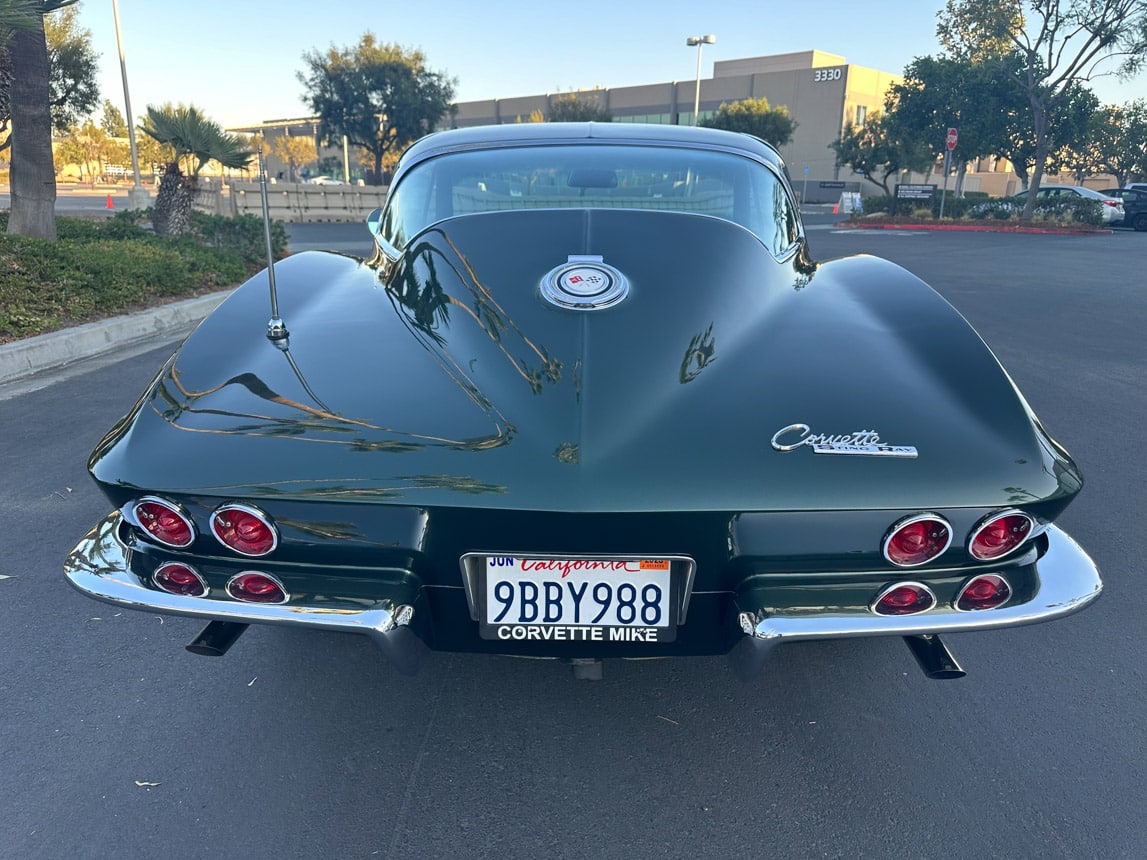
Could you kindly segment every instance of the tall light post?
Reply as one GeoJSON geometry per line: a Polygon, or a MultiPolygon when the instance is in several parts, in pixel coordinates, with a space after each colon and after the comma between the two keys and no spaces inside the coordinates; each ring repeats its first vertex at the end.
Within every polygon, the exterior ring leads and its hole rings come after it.
{"type": "Polygon", "coordinates": [[[716,36],[711,34],[700,36],[692,36],[687,38],[687,46],[697,46],[697,64],[694,107],[692,125],[696,126],[698,121],[700,94],[701,70],[702,49],[704,44],[714,44],[716,40],[716,36]]]}
{"type": "Polygon", "coordinates": [[[126,123],[128,132],[133,171],[134,185],[129,191],[128,196],[130,209],[147,209],[149,195],[147,191],[142,185],[134,128],[134,121],[131,106],[124,54],[121,35],[117,0],[112,0],[114,23],[124,91],[126,114],[126,123]]]}

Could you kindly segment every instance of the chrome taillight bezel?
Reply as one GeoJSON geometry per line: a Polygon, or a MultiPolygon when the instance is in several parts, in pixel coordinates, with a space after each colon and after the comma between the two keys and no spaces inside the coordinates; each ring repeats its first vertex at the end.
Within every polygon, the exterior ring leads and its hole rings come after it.
{"type": "Polygon", "coordinates": [[[952,604],[955,609],[960,612],[971,612],[988,611],[999,608],[1010,602],[1015,593],[1014,589],[1008,579],[998,572],[976,574],[962,584],[952,604]],[[998,603],[991,606],[965,607],[960,605],[967,590],[979,581],[990,578],[998,579],[1007,591],[1007,595],[998,603]]]}
{"type": "Polygon", "coordinates": [[[900,581],[883,588],[870,603],[869,610],[874,614],[884,617],[901,617],[921,614],[935,608],[939,603],[933,590],[926,584],[916,581],[900,581]],[[931,601],[926,607],[903,612],[882,612],[878,608],[882,600],[890,594],[901,588],[911,588],[918,589],[925,593],[931,601]]]}
{"type": "Polygon", "coordinates": [[[178,596],[197,597],[208,597],[210,589],[206,581],[196,568],[184,562],[168,561],[158,566],[152,574],[152,583],[158,588],[166,593],[178,596]],[[200,587],[199,592],[193,593],[172,590],[163,586],[160,581],[160,572],[172,567],[179,567],[185,569],[194,576],[200,587]]]}
{"type": "Polygon", "coordinates": [[[969,535],[966,544],[966,548],[969,555],[978,561],[991,562],[1007,557],[1022,547],[1037,533],[1037,522],[1030,514],[1018,509],[1007,509],[987,516],[980,520],[969,535]],[[1019,516],[1028,522],[1027,534],[1014,546],[995,555],[983,556],[976,553],[973,548],[976,540],[985,530],[1000,519],[1019,516]]]}
{"type": "Polygon", "coordinates": [[[951,523],[944,517],[933,512],[924,512],[903,518],[895,522],[887,531],[881,545],[883,557],[891,564],[898,568],[914,568],[930,563],[944,554],[951,547],[953,540],[953,529],[951,523]],[[906,527],[923,521],[934,521],[943,526],[947,534],[947,538],[942,548],[925,559],[917,562],[900,562],[893,559],[889,552],[889,547],[896,534],[906,527]]]}
{"type": "Polygon", "coordinates": [[[218,507],[211,515],[209,522],[210,531],[215,540],[222,546],[243,556],[255,558],[264,557],[276,550],[280,541],[278,530],[270,516],[255,506],[244,503],[228,503],[218,507]],[[248,552],[227,543],[221,538],[216,530],[216,524],[221,515],[225,515],[228,511],[237,511],[257,518],[271,533],[271,546],[264,551],[258,552],[248,552]]]}
{"type": "Polygon", "coordinates": [[[198,534],[194,521],[183,506],[166,498],[154,495],[145,495],[128,503],[120,508],[120,513],[127,522],[142,533],[146,538],[155,542],[160,545],[175,549],[185,549],[193,544],[198,534]],[[165,507],[177,516],[189,530],[189,539],[184,543],[177,543],[164,540],[149,530],[140,518],[138,508],[145,504],[156,504],[165,507]]]}
{"type": "Polygon", "coordinates": [[[225,586],[225,590],[228,596],[239,602],[251,604],[274,605],[281,605],[290,601],[290,594],[280,579],[263,571],[253,570],[244,570],[230,578],[225,586]],[[270,581],[277,587],[283,596],[281,600],[252,600],[237,596],[232,590],[233,585],[244,576],[258,576],[270,581]]]}

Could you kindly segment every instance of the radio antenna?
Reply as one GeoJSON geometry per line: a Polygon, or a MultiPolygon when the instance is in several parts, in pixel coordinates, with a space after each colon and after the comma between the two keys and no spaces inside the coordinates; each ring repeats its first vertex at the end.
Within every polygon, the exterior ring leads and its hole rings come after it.
{"type": "Polygon", "coordinates": [[[274,268],[274,257],[271,233],[271,223],[269,209],[266,167],[263,154],[263,143],[265,138],[261,137],[258,142],[258,165],[260,181],[260,191],[265,239],[268,264],[267,269],[270,294],[271,313],[266,336],[274,342],[285,341],[289,333],[279,315],[277,292],[274,268]]]}

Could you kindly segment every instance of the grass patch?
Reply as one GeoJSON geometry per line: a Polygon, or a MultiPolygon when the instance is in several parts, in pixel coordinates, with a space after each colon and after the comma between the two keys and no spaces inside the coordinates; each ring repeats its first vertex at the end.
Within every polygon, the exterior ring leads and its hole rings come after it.
{"type": "MultiPolygon", "coordinates": [[[[261,219],[253,217],[196,216],[196,237],[176,239],[159,238],[139,223],[147,214],[125,211],[106,221],[57,217],[58,241],[54,243],[6,235],[8,213],[0,211],[0,343],[104,318],[235,285],[265,266],[265,243],[261,219]]],[[[275,223],[271,239],[277,258],[285,253],[287,241],[284,225],[275,223]]]]}

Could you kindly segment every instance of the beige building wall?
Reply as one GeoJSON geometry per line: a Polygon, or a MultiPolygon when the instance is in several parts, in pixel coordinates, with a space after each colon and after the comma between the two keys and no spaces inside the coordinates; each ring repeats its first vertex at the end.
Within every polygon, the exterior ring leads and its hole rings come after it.
{"type": "Polygon", "coordinates": [[[816,50],[714,62],[714,77],[729,77],[763,73],[791,71],[829,66],[845,65],[845,57],[816,50]]]}
{"type": "MultiPolygon", "coordinates": [[[[700,109],[702,117],[712,114],[720,105],[748,98],[766,98],[772,106],[785,106],[797,124],[792,142],[780,148],[795,183],[802,187],[807,164],[809,182],[860,179],[847,170],[842,173],[835,168],[835,153],[828,147],[838,138],[846,123],[874,114],[882,108],[885,90],[900,77],[880,71],[846,64],[842,56],[815,50],[770,56],[715,62],[714,76],[700,81],[700,109]]],[[[587,98],[591,93],[612,112],[614,120],[676,124],[691,124],[697,81],[691,80],[585,92],[587,98]]],[[[534,109],[546,114],[549,101],[559,93],[460,103],[451,125],[458,127],[526,120],[534,109]]]]}

